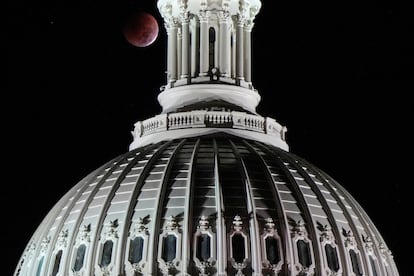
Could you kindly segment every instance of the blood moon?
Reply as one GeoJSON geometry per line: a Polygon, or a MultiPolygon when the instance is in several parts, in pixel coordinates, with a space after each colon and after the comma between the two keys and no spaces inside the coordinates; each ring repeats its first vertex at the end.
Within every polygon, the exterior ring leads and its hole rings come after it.
{"type": "Polygon", "coordinates": [[[138,12],[132,14],[127,18],[123,27],[123,33],[127,41],[131,44],[137,47],[145,47],[151,45],[156,39],[158,35],[159,29],[158,24],[155,18],[151,14],[144,12],[138,12]]]}

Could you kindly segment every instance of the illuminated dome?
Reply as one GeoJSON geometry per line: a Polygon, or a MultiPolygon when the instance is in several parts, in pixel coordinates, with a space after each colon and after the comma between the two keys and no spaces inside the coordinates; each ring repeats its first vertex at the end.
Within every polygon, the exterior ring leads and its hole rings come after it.
{"type": "Polygon", "coordinates": [[[160,115],[135,124],[130,151],[112,160],[90,174],[69,191],[49,213],[31,238],[16,268],[14,276],[169,275],[293,275],[395,276],[399,275],[392,256],[379,232],[364,211],[347,191],[328,175],[308,162],[289,152],[285,137],[286,129],[273,119],[260,116],[255,111],[261,97],[251,83],[250,35],[254,17],[262,6],[259,0],[209,0],[158,0],[158,7],[165,20],[168,33],[168,80],[158,98],[164,110],[160,115]]]}

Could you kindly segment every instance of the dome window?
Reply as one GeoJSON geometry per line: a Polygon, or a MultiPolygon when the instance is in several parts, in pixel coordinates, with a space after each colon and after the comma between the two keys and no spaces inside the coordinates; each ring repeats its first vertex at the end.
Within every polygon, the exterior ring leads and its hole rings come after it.
{"type": "Polygon", "coordinates": [[[149,231],[147,226],[149,222],[149,216],[143,218],[139,218],[132,226],[129,234],[131,239],[128,239],[128,243],[127,248],[129,248],[129,253],[127,261],[125,261],[125,265],[128,271],[138,272],[144,274],[145,270],[147,258],[148,245],[149,231]]]}
{"type": "Polygon", "coordinates": [[[194,241],[193,258],[196,266],[200,272],[204,271],[212,267],[215,262],[216,257],[215,254],[216,250],[215,233],[212,231],[210,223],[207,216],[201,216],[200,220],[199,220],[196,233],[194,235],[194,241]]]}
{"type": "Polygon", "coordinates": [[[160,236],[159,248],[158,255],[159,269],[169,275],[170,271],[175,270],[180,270],[178,265],[182,258],[181,253],[181,248],[182,242],[180,225],[179,224],[174,216],[171,216],[166,219],[164,229],[160,236]]]}
{"type": "Polygon", "coordinates": [[[234,234],[231,239],[232,251],[232,257],[236,263],[243,263],[243,262],[246,257],[245,250],[246,252],[245,242],[246,244],[245,238],[240,234],[234,234]]]}
{"type": "Polygon", "coordinates": [[[104,243],[101,259],[100,264],[100,266],[104,268],[109,266],[108,265],[111,263],[112,256],[113,246],[113,241],[109,240],[104,243]]]}
{"type": "Polygon", "coordinates": [[[242,270],[247,267],[248,255],[248,238],[243,228],[243,223],[240,216],[236,215],[233,221],[233,230],[230,236],[230,258],[233,268],[237,270],[236,275],[243,275],[242,270]]]}
{"type": "Polygon", "coordinates": [[[372,255],[370,255],[369,258],[370,263],[372,271],[372,275],[374,276],[378,276],[376,265],[375,259],[374,259],[372,255]]]}
{"type": "Polygon", "coordinates": [[[52,272],[52,276],[56,276],[58,273],[59,272],[60,264],[63,252],[62,250],[59,250],[56,255],[55,258],[55,259],[52,272]]]}
{"type": "Polygon", "coordinates": [[[362,269],[361,271],[361,266],[360,262],[359,253],[356,252],[352,249],[350,249],[349,252],[352,265],[352,270],[356,276],[362,276],[363,274],[362,269]]]}
{"type": "Polygon", "coordinates": [[[275,224],[272,218],[267,218],[265,226],[264,233],[262,236],[262,251],[264,267],[274,272],[274,273],[278,273],[281,269],[282,265],[282,253],[280,245],[280,238],[275,227],[275,224]]]}
{"type": "Polygon", "coordinates": [[[293,227],[293,238],[292,236],[294,253],[296,268],[298,273],[301,274],[305,273],[306,271],[313,272],[315,268],[313,254],[311,246],[312,246],[311,240],[308,237],[307,228],[306,230],[305,224],[302,220],[296,221],[291,218],[291,223],[293,227]]]}
{"type": "Polygon", "coordinates": [[[43,255],[39,262],[36,274],[36,276],[40,276],[41,274],[44,260],[44,256],[43,255]]]}
{"type": "Polygon", "coordinates": [[[162,259],[166,262],[172,262],[176,257],[177,238],[172,234],[170,234],[163,238],[163,242],[162,259]]]}
{"type": "Polygon", "coordinates": [[[297,246],[299,263],[304,267],[310,267],[312,263],[310,247],[309,248],[309,243],[308,243],[303,240],[298,240],[297,242],[297,246]]]}
{"type": "Polygon", "coordinates": [[[341,270],[341,266],[338,257],[338,248],[335,242],[335,238],[330,225],[324,225],[319,222],[317,224],[318,229],[321,231],[320,237],[320,241],[323,249],[323,253],[325,261],[324,265],[326,269],[329,269],[331,273],[336,275],[341,270]]]}
{"type": "Polygon", "coordinates": [[[279,251],[278,240],[273,237],[268,237],[265,239],[266,249],[266,258],[269,262],[269,263],[273,265],[277,264],[280,260],[279,251]]]}
{"type": "Polygon", "coordinates": [[[86,246],[87,245],[83,244],[79,246],[76,253],[76,257],[75,262],[73,268],[74,271],[77,272],[78,272],[82,269],[84,261],[86,250],[86,246]]]}
{"type": "Polygon", "coordinates": [[[132,240],[130,244],[129,258],[129,262],[132,264],[134,264],[138,263],[142,260],[143,256],[143,251],[144,241],[143,237],[141,237],[139,236],[132,240]]]}
{"type": "Polygon", "coordinates": [[[328,266],[331,271],[338,272],[340,268],[339,263],[336,247],[334,247],[330,244],[326,244],[325,247],[325,252],[328,266]]]}
{"type": "Polygon", "coordinates": [[[201,235],[197,237],[197,245],[196,256],[200,261],[205,262],[209,260],[211,256],[211,240],[209,235],[205,234],[201,234],[201,235]]]}

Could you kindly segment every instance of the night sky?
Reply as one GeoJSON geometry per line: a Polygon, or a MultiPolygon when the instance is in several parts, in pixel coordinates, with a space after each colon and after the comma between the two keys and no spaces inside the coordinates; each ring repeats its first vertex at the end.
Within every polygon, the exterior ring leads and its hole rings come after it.
{"type": "MultiPolygon", "coordinates": [[[[253,83],[263,97],[258,110],[261,115],[274,118],[288,127],[287,139],[292,152],[310,161],[339,181],[361,204],[376,224],[395,256],[401,275],[410,275],[411,267],[407,252],[410,237],[408,224],[413,217],[409,190],[413,182],[413,163],[411,131],[414,106],[408,98],[414,92],[414,11],[403,3],[371,0],[349,1],[283,1],[265,0],[253,32],[253,83]]],[[[161,109],[156,100],[160,85],[165,84],[166,48],[165,32],[154,0],[74,0],[10,1],[8,14],[9,28],[8,38],[7,93],[3,92],[3,116],[7,130],[4,134],[9,141],[3,145],[6,154],[2,198],[5,216],[2,227],[6,241],[6,275],[10,275],[31,235],[52,206],[74,185],[90,172],[109,160],[127,151],[134,123],[159,113],[161,109]],[[126,42],[121,31],[124,19],[133,11],[147,11],[154,15],[160,24],[160,35],[152,47],[136,48],[126,42]]]]}

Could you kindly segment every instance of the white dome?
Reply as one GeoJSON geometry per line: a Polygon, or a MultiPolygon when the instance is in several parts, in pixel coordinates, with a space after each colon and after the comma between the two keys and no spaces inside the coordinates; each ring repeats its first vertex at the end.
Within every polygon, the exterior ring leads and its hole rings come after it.
{"type": "Polygon", "coordinates": [[[27,246],[15,275],[241,275],[398,275],[392,256],[379,233],[367,215],[350,195],[330,177],[299,157],[270,145],[226,135],[215,135],[164,142],[131,151],[111,161],[89,175],[64,196],[43,221],[27,246]]]}

